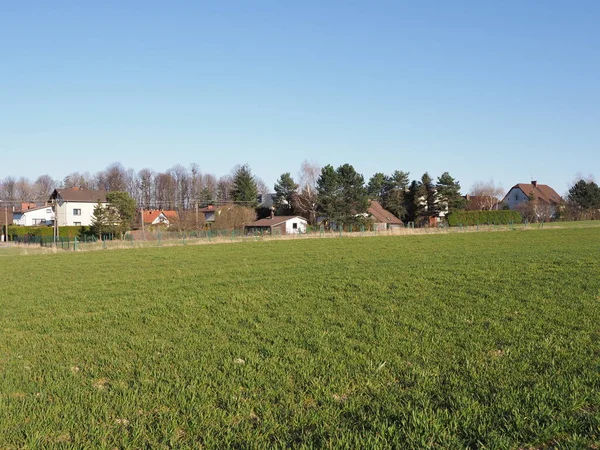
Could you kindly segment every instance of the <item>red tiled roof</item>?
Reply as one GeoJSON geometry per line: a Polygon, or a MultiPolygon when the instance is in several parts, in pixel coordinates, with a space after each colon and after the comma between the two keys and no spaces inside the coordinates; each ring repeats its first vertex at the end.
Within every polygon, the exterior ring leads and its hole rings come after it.
{"type": "Polygon", "coordinates": [[[385,223],[399,225],[403,225],[402,221],[387,210],[377,201],[372,200],[368,209],[368,213],[379,223],[385,223]]]}
{"type": "Polygon", "coordinates": [[[177,219],[178,215],[176,211],[168,210],[145,210],[143,213],[143,217],[144,223],[152,223],[159,217],[161,213],[165,215],[169,219],[177,219]]]}

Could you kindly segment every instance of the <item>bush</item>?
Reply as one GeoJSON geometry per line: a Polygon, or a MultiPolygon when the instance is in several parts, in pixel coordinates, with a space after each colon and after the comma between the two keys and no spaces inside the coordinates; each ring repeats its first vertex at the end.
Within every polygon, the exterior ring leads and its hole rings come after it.
{"type": "MultiPolygon", "coordinates": [[[[32,237],[53,237],[53,226],[9,226],[8,231],[9,239],[13,240],[13,237],[23,237],[27,236],[32,237]]],[[[85,235],[92,236],[89,227],[85,226],[65,226],[63,227],[59,227],[59,236],[61,237],[73,239],[75,237],[81,238],[85,235]]]]}
{"type": "Polygon", "coordinates": [[[448,217],[448,222],[449,226],[467,225],[471,226],[475,225],[521,223],[523,219],[519,212],[511,210],[493,210],[491,211],[485,210],[479,211],[459,211],[451,213],[448,217]]]}

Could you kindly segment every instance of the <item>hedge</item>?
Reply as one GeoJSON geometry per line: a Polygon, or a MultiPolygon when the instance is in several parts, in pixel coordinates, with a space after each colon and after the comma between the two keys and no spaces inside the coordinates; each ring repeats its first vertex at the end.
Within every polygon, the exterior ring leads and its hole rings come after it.
{"type": "Polygon", "coordinates": [[[510,210],[495,210],[489,211],[483,210],[481,211],[459,211],[452,213],[448,216],[448,222],[449,226],[453,226],[468,225],[468,226],[490,224],[500,224],[521,223],[523,219],[519,212],[510,210]]]}
{"type": "MultiPolygon", "coordinates": [[[[8,231],[9,239],[12,240],[12,236],[21,237],[27,236],[32,237],[53,237],[53,226],[9,226],[8,231]]],[[[85,235],[91,236],[90,227],[84,226],[64,226],[59,228],[59,236],[67,238],[81,237],[85,235]]]]}

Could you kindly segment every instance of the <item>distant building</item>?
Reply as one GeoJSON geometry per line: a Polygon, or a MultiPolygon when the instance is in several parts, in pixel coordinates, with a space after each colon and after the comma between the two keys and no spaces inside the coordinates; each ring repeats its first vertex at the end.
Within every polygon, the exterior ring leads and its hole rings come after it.
{"type": "Polygon", "coordinates": [[[554,189],[547,185],[540,184],[536,181],[532,181],[530,184],[522,183],[517,184],[511,188],[502,201],[503,204],[508,206],[509,209],[514,210],[519,206],[534,199],[542,204],[549,205],[555,208],[560,205],[563,201],[561,197],[554,189]]]}
{"type": "Polygon", "coordinates": [[[177,211],[171,210],[144,210],[142,214],[144,224],[151,225],[160,225],[169,226],[173,222],[177,221],[179,217],[177,211]]]}
{"type": "Polygon", "coordinates": [[[106,196],[108,192],[75,188],[68,189],[55,189],[50,197],[49,203],[56,206],[56,220],[59,226],[90,226],[93,221],[93,215],[95,206],[99,203],[104,206],[108,205],[106,196]]]}
{"type": "Polygon", "coordinates": [[[271,216],[271,217],[259,220],[251,223],[245,226],[245,234],[252,234],[259,233],[268,234],[273,234],[278,233],[282,235],[304,233],[306,232],[307,222],[305,218],[298,216],[271,216]]]}
{"type": "Polygon", "coordinates": [[[13,212],[13,224],[20,226],[49,226],[54,224],[54,212],[51,205],[39,206],[31,206],[31,204],[27,204],[28,208],[17,210],[13,212]]]}
{"type": "Polygon", "coordinates": [[[386,209],[377,201],[371,200],[370,205],[367,211],[369,216],[374,220],[374,225],[378,231],[385,230],[389,228],[399,228],[404,226],[403,222],[386,209]]]}

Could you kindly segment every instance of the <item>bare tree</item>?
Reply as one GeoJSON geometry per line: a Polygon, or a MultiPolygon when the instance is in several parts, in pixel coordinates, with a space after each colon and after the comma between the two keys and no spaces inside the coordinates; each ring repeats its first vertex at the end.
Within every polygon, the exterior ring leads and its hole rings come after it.
{"type": "Polygon", "coordinates": [[[216,230],[236,230],[243,229],[245,225],[250,223],[256,220],[256,213],[254,209],[240,206],[231,206],[222,208],[216,216],[212,228],[216,230]]]}
{"type": "Polygon", "coordinates": [[[202,177],[201,202],[204,204],[208,204],[214,202],[217,198],[217,190],[218,180],[214,174],[204,174],[202,177]]]}
{"type": "Polygon", "coordinates": [[[232,201],[232,191],[233,185],[231,176],[227,175],[220,177],[216,186],[216,193],[217,201],[222,202],[228,202],[232,201]]]}
{"type": "Polygon", "coordinates": [[[12,202],[16,201],[16,181],[14,177],[9,176],[0,182],[0,198],[5,201],[12,202]]]}
{"type": "Polygon", "coordinates": [[[110,191],[127,191],[127,173],[121,163],[113,163],[107,167],[104,173],[105,190],[110,191]]]}
{"type": "Polygon", "coordinates": [[[29,202],[33,200],[34,196],[34,189],[32,183],[28,179],[24,177],[20,177],[15,184],[15,199],[19,202],[29,202]]]}
{"type": "Polygon", "coordinates": [[[155,202],[154,187],[154,172],[146,168],[139,171],[137,176],[138,190],[139,195],[138,202],[144,209],[150,209],[155,202]]]}
{"type": "Polygon", "coordinates": [[[316,224],[316,215],[318,198],[317,189],[317,181],[321,172],[320,166],[315,162],[310,162],[306,160],[302,163],[298,176],[298,186],[296,198],[293,207],[312,224],[316,224]]]}
{"type": "Polygon", "coordinates": [[[70,188],[77,187],[85,189],[99,189],[95,183],[94,177],[91,177],[89,173],[82,174],[78,172],[73,172],[66,176],[63,180],[61,184],[61,188],[70,188]]]}
{"type": "Polygon", "coordinates": [[[52,192],[57,186],[57,182],[53,180],[50,175],[45,174],[38,177],[34,184],[34,196],[35,200],[39,202],[46,201],[50,196],[52,192]]]}
{"type": "Polygon", "coordinates": [[[168,171],[167,173],[160,173],[155,177],[156,207],[164,209],[170,209],[176,207],[177,185],[176,181],[168,171]]]}
{"type": "Polygon", "coordinates": [[[498,209],[499,203],[504,195],[504,190],[501,185],[496,185],[493,180],[487,181],[476,181],[472,186],[468,195],[476,198],[467,207],[468,209],[491,210],[498,209]]]}

